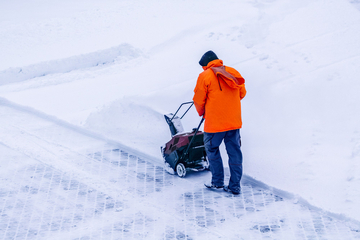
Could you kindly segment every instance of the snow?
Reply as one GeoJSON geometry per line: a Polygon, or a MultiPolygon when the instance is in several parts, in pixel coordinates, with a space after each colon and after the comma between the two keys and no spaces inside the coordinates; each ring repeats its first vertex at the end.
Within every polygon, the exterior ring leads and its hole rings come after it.
{"type": "MultiPolygon", "coordinates": [[[[157,159],[140,152],[129,149],[118,143],[30,108],[18,105],[1,99],[0,114],[7,117],[0,119],[0,129],[1,137],[0,148],[2,155],[1,167],[0,208],[1,214],[0,233],[1,239],[263,239],[306,239],[310,238],[335,239],[359,239],[360,224],[351,219],[324,211],[308,204],[305,200],[269,186],[244,175],[242,182],[242,193],[238,195],[227,194],[222,189],[213,191],[205,189],[202,183],[209,180],[209,172],[189,172],[185,179],[167,173],[157,159]]],[[[225,177],[229,178],[228,168],[225,177]]]]}
{"type": "MultiPolygon", "coordinates": [[[[359,94],[360,48],[359,1],[333,0],[297,1],[275,0],[254,0],[243,2],[229,0],[220,4],[216,0],[204,1],[177,0],[151,2],[142,0],[132,1],[46,1],[42,0],[24,1],[0,2],[0,104],[18,107],[69,126],[76,125],[105,138],[120,143],[140,153],[144,153],[161,163],[160,146],[170,139],[170,132],[163,116],[176,110],[181,103],[191,100],[197,77],[202,70],[198,62],[203,53],[211,49],[228,65],[236,68],[245,77],[248,94],[243,101],[243,127],[241,131],[244,157],[244,171],[246,175],[274,187],[299,196],[316,207],[360,221],[360,163],[359,94]]],[[[195,128],[200,120],[193,108],[183,119],[184,129],[195,128]]],[[[7,151],[4,156],[18,156],[7,151]]],[[[228,158],[223,150],[224,162],[228,158]]]]}

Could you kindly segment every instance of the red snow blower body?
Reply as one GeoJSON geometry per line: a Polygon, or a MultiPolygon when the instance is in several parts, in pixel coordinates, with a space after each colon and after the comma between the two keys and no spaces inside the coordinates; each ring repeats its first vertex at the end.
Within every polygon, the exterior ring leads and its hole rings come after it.
{"type": "Polygon", "coordinates": [[[183,128],[180,120],[182,119],[192,106],[194,102],[187,102],[182,104],[181,104],[175,114],[164,115],[167,122],[170,128],[172,139],[164,145],[161,149],[162,154],[166,165],[172,169],[180,177],[185,177],[187,170],[198,171],[205,170],[209,170],[209,164],[206,155],[204,143],[203,138],[203,132],[198,130],[204,120],[203,117],[198,127],[193,129],[192,132],[183,132],[183,128]],[[182,107],[182,106],[191,104],[185,112],[179,119],[176,115],[182,107]]]}

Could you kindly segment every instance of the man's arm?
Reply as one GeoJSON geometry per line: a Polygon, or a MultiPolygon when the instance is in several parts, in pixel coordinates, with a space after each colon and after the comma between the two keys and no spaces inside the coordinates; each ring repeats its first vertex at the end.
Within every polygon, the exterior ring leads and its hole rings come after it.
{"type": "Polygon", "coordinates": [[[242,84],[240,88],[239,87],[240,100],[242,100],[245,96],[247,92],[245,88],[245,84],[242,84]]]}
{"type": "Polygon", "coordinates": [[[203,116],[205,112],[205,108],[207,93],[206,87],[202,78],[199,75],[196,86],[194,90],[194,96],[193,98],[194,104],[199,115],[199,116],[203,116]]]}

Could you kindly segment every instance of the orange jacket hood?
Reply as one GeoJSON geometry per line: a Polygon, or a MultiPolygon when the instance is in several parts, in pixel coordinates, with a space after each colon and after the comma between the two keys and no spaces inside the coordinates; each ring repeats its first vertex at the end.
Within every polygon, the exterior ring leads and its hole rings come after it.
{"type": "MultiPolygon", "coordinates": [[[[205,67],[203,67],[204,70],[211,69],[219,80],[221,79],[224,82],[230,87],[233,88],[240,88],[242,84],[246,83],[245,82],[245,79],[237,72],[232,71],[228,68],[223,65],[223,61],[219,59],[209,62],[209,64],[205,67]]],[[[219,81],[219,85],[221,89],[220,83],[219,81]]]]}

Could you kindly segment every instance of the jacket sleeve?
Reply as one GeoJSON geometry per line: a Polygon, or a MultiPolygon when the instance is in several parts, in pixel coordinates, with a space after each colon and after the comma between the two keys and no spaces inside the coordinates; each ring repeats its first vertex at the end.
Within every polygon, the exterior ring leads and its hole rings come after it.
{"type": "Polygon", "coordinates": [[[207,93],[207,89],[204,82],[204,79],[199,75],[196,86],[194,90],[194,96],[193,98],[194,104],[199,115],[199,116],[203,116],[205,112],[205,108],[207,93]]]}
{"type": "Polygon", "coordinates": [[[242,100],[245,96],[247,92],[245,86],[245,84],[242,84],[240,88],[239,87],[240,100],[242,100]]]}

